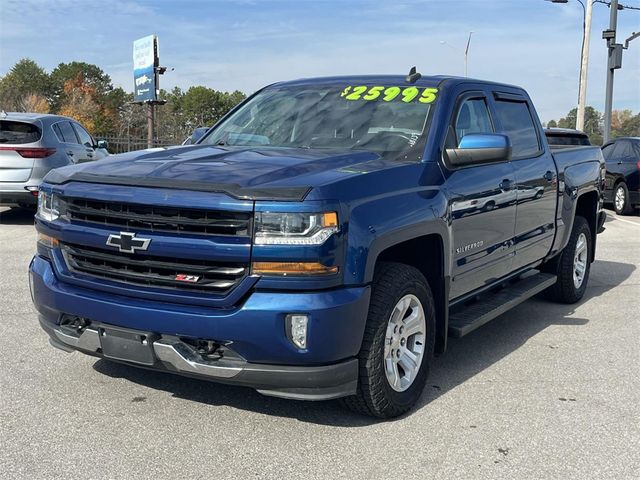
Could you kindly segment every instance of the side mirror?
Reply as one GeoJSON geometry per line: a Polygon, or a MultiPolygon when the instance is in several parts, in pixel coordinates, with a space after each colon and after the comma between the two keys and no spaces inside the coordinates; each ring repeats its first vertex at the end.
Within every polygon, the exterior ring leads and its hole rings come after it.
{"type": "Polygon", "coordinates": [[[449,148],[444,151],[448,161],[452,166],[459,167],[477,164],[489,163],[501,161],[509,161],[511,154],[511,144],[509,139],[506,135],[496,134],[468,134],[463,137],[460,142],[458,148],[449,148]]]}
{"type": "Polygon", "coordinates": [[[197,128],[192,132],[190,144],[194,144],[198,142],[204,135],[208,130],[208,128],[206,127],[201,127],[197,128]]]}
{"type": "Polygon", "coordinates": [[[108,149],[108,142],[105,140],[98,140],[97,143],[97,148],[106,149],[108,149]]]}

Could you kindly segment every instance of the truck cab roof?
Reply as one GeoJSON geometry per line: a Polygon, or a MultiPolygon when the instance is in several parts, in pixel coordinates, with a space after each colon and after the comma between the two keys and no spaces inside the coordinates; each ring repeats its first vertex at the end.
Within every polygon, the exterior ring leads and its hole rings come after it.
{"type": "Polygon", "coordinates": [[[417,81],[410,83],[406,81],[406,76],[402,75],[379,74],[377,75],[332,76],[307,78],[275,83],[270,86],[283,86],[323,84],[334,84],[338,83],[349,84],[404,84],[420,86],[446,85],[451,87],[463,84],[471,84],[476,85],[480,84],[498,87],[515,88],[525,91],[520,87],[508,84],[472,78],[446,75],[423,75],[417,81]]]}

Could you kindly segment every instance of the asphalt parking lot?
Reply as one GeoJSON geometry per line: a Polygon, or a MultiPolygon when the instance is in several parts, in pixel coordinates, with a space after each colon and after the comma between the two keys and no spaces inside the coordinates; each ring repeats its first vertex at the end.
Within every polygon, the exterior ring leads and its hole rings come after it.
{"type": "Polygon", "coordinates": [[[39,325],[28,293],[27,267],[34,250],[35,234],[29,213],[6,210],[0,213],[0,478],[54,479],[105,478],[332,478],[547,479],[640,478],[640,217],[610,217],[601,236],[586,296],[577,306],[558,305],[534,298],[464,338],[451,341],[448,353],[436,360],[426,389],[416,410],[397,421],[381,422],[347,413],[333,403],[302,403],[264,397],[254,391],[136,369],[73,353],[69,355],[50,347],[39,325]]]}

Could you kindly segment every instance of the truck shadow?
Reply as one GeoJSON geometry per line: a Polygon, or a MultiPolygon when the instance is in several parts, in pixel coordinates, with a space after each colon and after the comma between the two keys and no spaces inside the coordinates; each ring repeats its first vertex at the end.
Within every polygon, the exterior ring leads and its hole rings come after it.
{"type": "MultiPolygon", "coordinates": [[[[406,417],[411,415],[515,351],[533,337],[551,325],[578,328],[590,322],[607,321],[602,318],[577,318],[572,316],[577,306],[596,301],[598,297],[626,280],[635,270],[635,265],[605,261],[597,261],[593,264],[589,287],[582,301],[575,305],[562,305],[535,298],[506,313],[462,339],[450,339],[447,352],[434,360],[430,376],[423,394],[415,408],[406,417]]],[[[336,402],[298,402],[263,396],[248,388],[212,383],[206,381],[140,369],[99,359],[92,367],[98,372],[111,377],[120,378],[151,388],[166,391],[176,398],[202,403],[213,406],[226,406],[278,417],[291,417],[303,422],[344,427],[363,427],[380,421],[375,419],[354,414],[340,408],[336,402]]],[[[540,348],[556,348],[552,344],[540,348]]]]}
{"type": "Polygon", "coordinates": [[[34,225],[34,218],[35,210],[27,209],[4,209],[0,208],[0,224],[15,225],[34,225]]]}

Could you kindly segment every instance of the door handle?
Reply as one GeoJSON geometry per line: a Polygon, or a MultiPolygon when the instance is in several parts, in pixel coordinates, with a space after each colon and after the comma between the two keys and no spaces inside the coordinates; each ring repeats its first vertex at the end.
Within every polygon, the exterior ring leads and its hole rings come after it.
{"type": "Polygon", "coordinates": [[[512,184],[511,180],[507,179],[503,179],[501,183],[499,184],[499,188],[504,191],[508,191],[511,190],[512,186],[512,184]]]}
{"type": "Polygon", "coordinates": [[[550,171],[547,171],[544,175],[543,177],[546,181],[551,182],[553,181],[554,177],[554,173],[550,171]]]}
{"type": "Polygon", "coordinates": [[[93,158],[93,153],[91,152],[87,152],[87,156],[90,158],[93,158]]]}
{"type": "Polygon", "coordinates": [[[74,156],[74,152],[72,151],[67,151],[66,153],[70,156],[74,156]]]}

